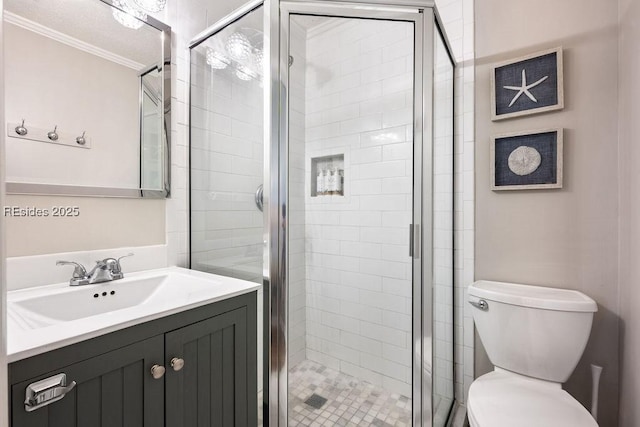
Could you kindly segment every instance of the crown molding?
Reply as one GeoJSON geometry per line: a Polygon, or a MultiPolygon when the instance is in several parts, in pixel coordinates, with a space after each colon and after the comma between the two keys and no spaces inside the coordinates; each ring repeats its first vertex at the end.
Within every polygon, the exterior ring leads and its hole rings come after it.
{"type": "Polygon", "coordinates": [[[14,13],[4,10],[4,21],[35,33],[44,36],[61,43],[110,61],[138,71],[146,67],[142,64],[80,40],[45,26],[39,23],[32,21],[14,13]]]}

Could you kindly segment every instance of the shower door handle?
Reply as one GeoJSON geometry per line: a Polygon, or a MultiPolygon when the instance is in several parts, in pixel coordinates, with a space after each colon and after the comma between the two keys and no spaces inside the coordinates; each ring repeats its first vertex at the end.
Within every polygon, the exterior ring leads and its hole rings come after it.
{"type": "Polygon", "coordinates": [[[410,224],[409,227],[410,234],[409,239],[409,256],[416,259],[420,258],[420,238],[419,234],[420,226],[419,224],[410,224]]]}
{"type": "Polygon", "coordinates": [[[263,198],[263,184],[259,185],[255,193],[254,199],[257,207],[262,213],[263,210],[263,203],[264,205],[263,198]]]}

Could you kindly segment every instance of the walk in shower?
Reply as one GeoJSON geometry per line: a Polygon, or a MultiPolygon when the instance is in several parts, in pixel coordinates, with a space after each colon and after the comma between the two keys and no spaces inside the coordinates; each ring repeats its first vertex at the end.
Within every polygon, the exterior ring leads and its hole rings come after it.
{"type": "Polygon", "coordinates": [[[454,403],[453,222],[453,64],[433,6],[397,3],[322,1],[255,1],[229,15],[194,39],[190,46],[190,118],[191,268],[263,283],[259,329],[263,332],[259,358],[261,423],[272,426],[351,425],[402,426],[444,426],[454,403]]]}

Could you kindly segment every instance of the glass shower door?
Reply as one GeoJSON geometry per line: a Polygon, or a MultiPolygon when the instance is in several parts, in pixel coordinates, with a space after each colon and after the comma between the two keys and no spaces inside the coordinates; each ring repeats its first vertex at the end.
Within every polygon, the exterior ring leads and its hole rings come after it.
{"type": "MultiPolygon", "coordinates": [[[[264,152],[263,107],[264,101],[263,76],[263,7],[256,5],[253,10],[246,10],[207,37],[192,44],[190,51],[191,71],[190,82],[190,223],[191,268],[198,270],[260,283],[263,283],[264,220],[261,193],[264,178],[264,152]]],[[[258,387],[261,394],[263,386],[263,343],[262,326],[263,297],[261,289],[258,296],[258,387]]],[[[259,416],[262,417],[262,399],[258,398],[259,416]]]]}
{"type": "Polygon", "coordinates": [[[416,54],[416,40],[421,34],[414,21],[337,17],[291,13],[289,19],[288,122],[288,421],[291,426],[332,425],[413,425],[413,398],[420,402],[420,381],[414,375],[415,337],[420,324],[414,314],[415,303],[420,300],[420,262],[411,253],[410,224],[420,224],[420,216],[414,217],[414,207],[421,204],[415,197],[414,179],[420,181],[420,138],[414,138],[415,117],[419,117],[415,99],[416,54]]]}
{"type": "Polygon", "coordinates": [[[433,210],[433,305],[434,309],[433,346],[433,367],[432,371],[433,385],[433,415],[434,427],[445,427],[454,401],[454,351],[453,264],[454,245],[453,238],[453,219],[454,215],[453,186],[454,181],[453,142],[454,135],[453,118],[454,85],[453,64],[450,58],[442,35],[436,30],[434,34],[434,57],[433,110],[434,125],[433,148],[434,181],[433,190],[434,205],[433,210]]]}

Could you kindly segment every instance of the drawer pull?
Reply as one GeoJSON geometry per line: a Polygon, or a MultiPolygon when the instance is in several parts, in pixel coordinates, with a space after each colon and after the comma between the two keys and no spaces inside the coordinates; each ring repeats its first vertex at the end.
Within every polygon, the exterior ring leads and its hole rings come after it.
{"type": "Polygon", "coordinates": [[[30,412],[61,399],[76,386],[75,380],[68,384],[66,374],[62,373],[57,375],[47,378],[31,384],[26,388],[24,405],[27,412],[30,412]]]}
{"type": "Polygon", "coordinates": [[[151,369],[151,374],[154,379],[159,379],[163,377],[165,373],[166,369],[162,366],[155,364],[151,369]]]}
{"type": "Polygon", "coordinates": [[[181,358],[175,358],[175,357],[171,359],[171,365],[174,371],[179,371],[183,368],[185,363],[183,359],[181,358]]]}

